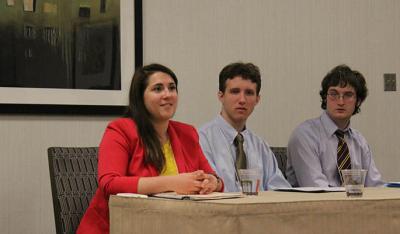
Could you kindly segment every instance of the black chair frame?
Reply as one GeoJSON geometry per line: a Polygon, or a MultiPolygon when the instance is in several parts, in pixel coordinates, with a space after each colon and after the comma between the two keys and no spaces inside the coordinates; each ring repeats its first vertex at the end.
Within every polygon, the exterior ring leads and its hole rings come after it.
{"type": "Polygon", "coordinates": [[[287,158],[287,147],[270,147],[275,156],[276,159],[278,163],[278,166],[282,173],[285,177],[286,179],[286,173],[285,175],[286,170],[287,158]]]}

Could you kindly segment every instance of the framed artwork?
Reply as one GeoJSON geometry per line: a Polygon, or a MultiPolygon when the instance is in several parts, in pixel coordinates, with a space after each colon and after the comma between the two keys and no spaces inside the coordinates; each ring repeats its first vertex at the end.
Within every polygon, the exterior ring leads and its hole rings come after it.
{"type": "MultiPolygon", "coordinates": [[[[101,1],[101,6],[90,6],[92,11],[99,11],[102,15],[102,20],[97,21],[86,17],[79,17],[79,5],[76,14],[79,22],[67,27],[61,27],[50,23],[46,25],[38,25],[28,22],[7,27],[8,31],[0,31],[3,45],[14,49],[0,53],[0,61],[11,61],[7,63],[0,63],[0,113],[27,114],[50,114],[119,115],[124,111],[128,102],[128,95],[132,76],[136,67],[142,66],[143,58],[142,0],[136,0],[132,1],[120,0],[119,19],[105,19],[104,14],[111,14],[113,10],[112,5],[105,7],[106,1],[101,1]],[[23,43],[16,43],[11,47],[14,33],[9,30],[14,30],[21,26],[21,32],[23,43]],[[69,37],[62,31],[66,28],[73,31],[69,37]],[[61,59],[54,57],[53,54],[64,54],[61,59]],[[108,10],[104,13],[99,10],[104,8],[108,10]],[[12,56],[11,52],[15,52],[18,56],[12,56]],[[70,44],[60,43],[67,40],[70,44]],[[115,22],[119,22],[117,28],[115,22]],[[46,52],[41,48],[47,48],[46,52]]],[[[24,1],[24,11],[34,9],[29,14],[40,14],[34,11],[36,0],[24,1]],[[32,4],[33,8],[25,8],[25,3],[32,4]]],[[[60,1],[59,4],[63,4],[71,1],[60,1]]],[[[63,7],[55,5],[55,10],[63,7]]]]}

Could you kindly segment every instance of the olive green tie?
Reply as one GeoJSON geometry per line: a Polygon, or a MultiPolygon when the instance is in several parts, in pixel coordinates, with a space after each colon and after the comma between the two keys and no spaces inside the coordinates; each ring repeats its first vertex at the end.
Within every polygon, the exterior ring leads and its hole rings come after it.
{"type": "Polygon", "coordinates": [[[243,146],[244,139],[242,135],[239,132],[238,134],[234,140],[234,144],[236,148],[236,163],[235,161],[236,168],[237,170],[242,169],[246,169],[247,167],[247,161],[243,146]]]}

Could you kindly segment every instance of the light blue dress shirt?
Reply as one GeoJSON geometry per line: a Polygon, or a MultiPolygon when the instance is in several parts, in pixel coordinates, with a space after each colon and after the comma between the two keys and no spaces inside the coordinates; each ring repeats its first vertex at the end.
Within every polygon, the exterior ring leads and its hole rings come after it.
{"type": "MultiPolygon", "coordinates": [[[[236,192],[240,191],[240,185],[237,181],[237,176],[235,166],[236,151],[233,143],[234,139],[238,133],[230,124],[225,121],[221,115],[218,115],[215,119],[205,124],[199,129],[200,143],[202,149],[210,164],[219,176],[224,180],[224,192],[236,192]]],[[[244,149],[247,159],[247,168],[256,168],[263,172],[262,176],[260,190],[271,190],[275,188],[284,188],[291,187],[282,174],[278,166],[277,162],[273,153],[270,149],[267,143],[247,129],[241,132],[244,138],[244,149]]]]}
{"type": "MultiPolygon", "coordinates": [[[[337,150],[338,140],[334,133],[338,128],[325,111],[324,111],[320,117],[308,120],[300,124],[293,132],[289,140],[288,147],[288,157],[286,174],[289,182],[294,186],[333,187],[341,186],[341,181],[338,173],[337,164],[337,150]]],[[[381,175],[375,165],[371,151],[365,138],[356,130],[349,126],[345,131],[345,139],[349,149],[352,168],[364,169],[368,170],[365,183],[366,186],[382,186],[383,182],[381,178],[381,175]]]]}

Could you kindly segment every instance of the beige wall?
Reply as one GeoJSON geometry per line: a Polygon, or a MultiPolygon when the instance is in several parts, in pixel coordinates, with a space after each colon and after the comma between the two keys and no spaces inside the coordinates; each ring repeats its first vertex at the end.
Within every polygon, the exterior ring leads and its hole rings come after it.
{"type": "Polygon", "coordinates": [[[228,63],[241,60],[253,62],[260,67],[263,78],[260,103],[249,121],[249,126],[270,143],[275,146],[285,146],[292,129],[305,119],[318,116],[321,112],[319,95],[320,83],[323,77],[330,69],[339,64],[344,63],[362,72],[366,78],[369,89],[369,96],[361,108],[362,112],[352,119],[352,125],[361,131],[370,143],[377,164],[386,180],[400,180],[398,169],[400,165],[400,132],[396,123],[400,119],[399,92],[383,92],[383,73],[400,73],[400,14],[400,2],[395,0],[366,0],[362,1],[348,0],[333,1],[309,0],[302,1],[292,0],[277,1],[273,0],[223,1],[204,0],[150,0],[144,2],[144,63],[157,62],[167,64],[177,73],[179,80],[180,103],[176,118],[198,126],[214,117],[221,107],[216,98],[218,73],[228,63]]]}
{"type": "MultiPolygon", "coordinates": [[[[250,61],[260,66],[263,76],[262,99],[248,125],[272,145],[284,147],[293,128],[303,120],[319,115],[320,111],[318,94],[320,81],[329,69],[340,63],[345,63],[362,72],[366,77],[371,94],[362,108],[362,113],[355,116],[352,122],[367,138],[373,150],[376,162],[384,177],[389,180],[400,180],[399,165],[400,138],[396,123],[399,119],[399,92],[383,92],[383,72],[399,72],[400,66],[400,14],[400,2],[396,0],[366,0],[362,1],[348,0],[303,0],[251,0],[241,1],[219,0],[145,0],[143,4],[144,10],[144,63],[158,62],[168,65],[178,74],[180,102],[176,119],[199,126],[214,117],[220,108],[216,98],[218,73],[225,64],[235,61],[250,61]]],[[[105,126],[112,117],[25,116],[1,115],[0,120],[1,139],[0,144],[0,228],[2,233],[55,233],[46,148],[59,145],[72,146],[92,146],[98,144],[105,126]]]]}
{"type": "Polygon", "coordinates": [[[22,116],[2,115],[0,118],[0,130],[1,134],[0,149],[0,227],[1,233],[12,234],[34,233],[36,234],[55,233],[54,215],[53,210],[49,174],[49,169],[47,157],[47,148],[53,146],[97,146],[101,138],[104,128],[111,117],[76,117],[48,116],[22,116]]]}

